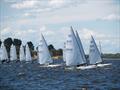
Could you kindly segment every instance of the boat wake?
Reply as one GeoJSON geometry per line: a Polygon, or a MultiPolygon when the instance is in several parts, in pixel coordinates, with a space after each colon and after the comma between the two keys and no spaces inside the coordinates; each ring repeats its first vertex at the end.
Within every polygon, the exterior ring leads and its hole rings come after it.
{"type": "Polygon", "coordinates": [[[87,69],[91,69],[100,67],[111,66],[112,64],[113,63],[108,63],[106,64],[100,64],[94,65],[82,66],[75,68],[78,69],[84,70],[87,69]]]}
{"type": "Polygon", "coordinates": [[[39,67],[51,67],[51,68],[63,66],[63,64],[52,64],[48,65],[43,65],[39,67]]]}

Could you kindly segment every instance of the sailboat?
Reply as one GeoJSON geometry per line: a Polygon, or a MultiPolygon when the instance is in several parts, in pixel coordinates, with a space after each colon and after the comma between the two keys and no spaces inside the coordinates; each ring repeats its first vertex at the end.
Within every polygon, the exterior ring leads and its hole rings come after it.
{"type": "Polygon", "coordinates": [[[95,41],[92,35],[91,38],[90,45],[89,58],[89,65],[85,66],[77,67],[77,69],[85,70],[86,69],[91,69],[99,67],[109,66],[113,64],[110,63],[104,64],[101,62],[103,61],[101,57],[101,55],[99,51],[95,41]],[[102,63],[102,64],[101,65],[101,63],[102,63]]]}
{"type": "Polygon", "coordinates": [[[16,48],[12,43],[10,50],[10,59],[11,61],[16,60],[17,60],[16,48]]]}
{"type": "Polygon", "coordinates": [[[53,62],[53,61],[49,52],[48,47],[48,46],[45,39],[43,35],[41,33],[40,44],[38,47],[38,51],[39,59],[38,60],[39,64],[42,64],[47,65],[53,62]]]}
{"type": "Polygon", "coordinates": [[[89,56],[89,60],[90,64],[97,64],[102,62],[103,61],[101,57],[100,51],[99,50],[93,37],[94,36],[91,36],[90,47],[89,56]]]}
{"type": "Polygon", "coordinates": [[[72,27],[71,28],[70,33],[68,35],[66,43],[66,51],[65,49],[66,54],[65,52],[66,60],[65,59],[66,62],[66,66],[76,66],[84,63],[84,60],[83,60],[79,45],[77,41],[77,39],[75,35],[72,27]]]}
{"type": "Polygon", "coordinates": [[[27,43],[26,46],[26,56],[25,57],[26,61],[31,61],[32,59],[29,46],[28,45],[27,43]]]}
{"type": "Polygon", "coordinates": [[[84,64],[88,64],[88,62],[85,56],[85,53],[83,48],[82,43],[77,31],[76,32],[76,36],[79,47],[79,49],[81,53],[82,58],[84,62],[84,64]]]}
{"type": "Polygon", "coordinates": [[[24,49],[22,43],[20,47],[20,53],[19,51],[20,55],[20,61],[24,61],[25,59],[25,54],[24,49]]]}
{"type": "Polygon", "coordinates": [[[1,61],[6,60],[8,60],[8,56],[6,48],[4,45],[4,43],[2,43],[1,48],[1,61]]]}

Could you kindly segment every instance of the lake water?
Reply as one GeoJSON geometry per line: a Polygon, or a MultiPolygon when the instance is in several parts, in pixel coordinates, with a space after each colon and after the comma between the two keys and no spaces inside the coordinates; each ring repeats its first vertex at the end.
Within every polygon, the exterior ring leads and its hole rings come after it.
{"type": "MultiPolygon", "coordinates": [[[[104,63],[112,63],[112,65],[110,66],[100,67],[91,69],[83,70],[66,70],[65,67],[61,66],[57,67],[44,67],[40,66],[37,62],[30,63],[20,62],[16,62],[18,63],[12,62],[8,63],[0,64],[0,90],[120,90],[120,60],[114,60],[110,59],[112,60],[104,60],[104,63]]],[[[56,60],[58,61],[54,61],[54,64],[64,63],[61,61],[63,60],[56,60]]]]}

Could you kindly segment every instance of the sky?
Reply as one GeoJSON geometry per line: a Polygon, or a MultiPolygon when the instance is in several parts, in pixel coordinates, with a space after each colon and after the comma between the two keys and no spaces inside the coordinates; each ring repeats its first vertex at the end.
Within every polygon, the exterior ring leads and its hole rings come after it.
{"type": "Polygon", "coordinates": [[[116,53],[120,52],[120,23],[120,0],[0,0],[0,29],[1,35],[0,37],[2,41],[7,38],[9,37],[21,39],[23,41],[23,45],[25,45],[27,41],[32,41],[35,46],[38,46],[39,44],[40,33],[44,33],[43,34],[48,44],[53,44],[56,49],[63,48],[66,37],[67,36],[71,26],[72,26],[74,30],[77,30],[81,39],[84,48],[86,53],[90,52],[89,51],[90,39],[90,35],[93,35],[99,48],[99,41],[101,44],[102,52],[105,53],[116,53]]]}

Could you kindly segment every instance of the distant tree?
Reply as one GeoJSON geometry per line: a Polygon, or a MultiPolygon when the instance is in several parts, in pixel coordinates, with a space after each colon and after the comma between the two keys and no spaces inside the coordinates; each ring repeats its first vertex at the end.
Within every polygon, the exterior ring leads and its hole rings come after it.
{"type": "Polygon", "coordinates": [[[28,44],[28,45],[31,50],[34,50],[34,46],[32,42],[30,41],[26,43],[28,44]]]}
{"type": "Polygon", "coordinates": [[[61,49],[56,50],[58,51],[58,56],[62,56],[63,54],[63,50],[61,49]]]}
{"type": "Polygon", "coordinates": [[[14,38],[13,43],[16,47],[17,55],[19,59],[19,57],[20,46],[22,42],[20,39],[19,39],[15,39],[14,38]]]}
{"type": "Polygon", "coordinates": [[[51,43],[49,46],[48,44],[49,53],[50,51],[51,56],[54,56],[55,54],[56,49],[54,47],[51,43]]]}
{"type": "Polygon", "coordinates": [[[16,46],[20,46],[22,42],[22,41],[18,39],[14,39],[13,42],[14,45],[16,46]]]}
{"type": "Polygon", "coordinates": [[[50,50],[51,52],[51,50],[55,50],[54,46],[51,44],[48,46],[49,51],[50,50]]]}
{"type": "Polygon", "coordinates": [[[32,42],[30,41],[26,43],[28,44],[28,46],[30,49],[31,55],[34,56],[34,46],[32,42]]]}
{"type": "Polygon", "coordinates": [[[12,44],[13,43],[12,38],[8,38],[4,40],[4,44],[6,48],[8,53],[8,58],[10,55],[10,47],[12,44]]]}
{"type": "Polygon", "coordinates": [[[0,39],[0,45],[1,47],[2,42],[0,39]]]}

